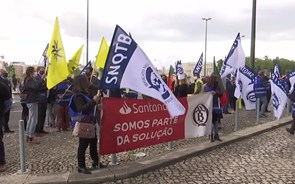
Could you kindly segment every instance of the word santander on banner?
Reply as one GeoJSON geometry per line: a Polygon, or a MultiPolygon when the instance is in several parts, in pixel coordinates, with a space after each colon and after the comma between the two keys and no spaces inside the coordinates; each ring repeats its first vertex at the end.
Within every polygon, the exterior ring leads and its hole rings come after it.
{"type": "Polygon", "coordinates": [[[170,117],[166,108],[162,108],[162,103],[157,100],[118,99],[116,98],[104,98],[102,101],[103,113],[100,132],[100,154],[105,155],[134,149],[163,143],[178,140],[195,137],[205,136],[211,134],[212,106],[212,97],[211,93],[203,93],[201,94],[179,99],[179,100],[186,110],[185,114],[177,117],[170,117]],[[139,112],[138,107],[159,107],[152,110],[145,109],[139,112]]]}

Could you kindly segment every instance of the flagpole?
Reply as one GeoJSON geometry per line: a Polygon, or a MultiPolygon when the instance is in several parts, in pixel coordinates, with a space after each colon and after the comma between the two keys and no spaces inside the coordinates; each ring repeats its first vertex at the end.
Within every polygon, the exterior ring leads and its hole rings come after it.
{"type": "Polygon", "coordinates": [[[205,54],[204,59],[204,76],[206,76],[206,63],[207,49],[207,22],[213,18],[203,18],[201,19],[206,21],[205,32],[205,52],[204,56],[205,54]]]}
{"type": "Polygon", "coordinates": [[[89,43],[89,0],[87,0],[87,21],[86,36],[86,62],[88,62],[88,57],[89,43]]]}

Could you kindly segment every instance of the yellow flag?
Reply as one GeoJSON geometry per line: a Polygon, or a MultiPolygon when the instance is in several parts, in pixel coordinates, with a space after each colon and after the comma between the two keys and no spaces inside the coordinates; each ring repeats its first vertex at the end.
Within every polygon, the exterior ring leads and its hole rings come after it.
{"type": "Polygon", "coordinates": [[[78,69],[81,56],[83,48],[84,45],[82,45],[76,52],[68,62],[67,67],[68,65],[68,70],[70,75],[74,73],[73,72],[77,69],[78,69]]]}
{"type": "Polygon", "coordinates": [[[56,17],[53,33],[51,42],[50,43],[49,47],[46,54],[50,59],[50,60],[48,68],[47,83],[47,88],[50,89],[52,88],[62,81],[66,79],[69,74],[67,65],[65,53],[60,33],[58,18],[56,17]]]}
{"type": "Polygon", "coordinates": [[[104,67],[107,57],[109,49],[109,47],[104,37],[103,36],[100,46],[96,59],[95,63],[95,67],[100,68],[104,68],[104,67]]]}

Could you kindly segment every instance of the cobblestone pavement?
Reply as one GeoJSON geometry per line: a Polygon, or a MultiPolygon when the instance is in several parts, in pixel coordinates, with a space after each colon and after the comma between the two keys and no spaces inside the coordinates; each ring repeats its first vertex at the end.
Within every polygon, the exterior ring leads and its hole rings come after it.
{"type": "Polygon", "coordinates": [[[123,183],[154,183],[196,183],[201,184],[220,183],[229,184],[233,183],[238,184],[242,184],[263,183],[261,184],[276,183],[282,184],[291,183],[295,183],[295,166],[295,136],[289,134],[285,131],[285,127],[281,127],[281,128],[238,142],[217,149],[194,157],[141,175],[137,177],[117,181],[112,183],[120,184],[123,183]]]}
{"type": "MultiPolygon", "coordinates": [[[[26,159],[27,167],[33,174],[40,173],[57,173],[76,170],[77,166],[76,156],[78,144],[78,139],[71,135],[71,131],[65,132],[56,132],[56,129],[50,128],[45,129],[51,133],[40,138],[41,144],[39,145],[26,145],[26,159]]],[[[17,127],[18,121],[21,117],[20,112],[21,108],[19,103],[15,103],[11,113],[11,119],[10,123],[12,128],[17,131],[12,134],[6,134],[4,137],[7,164],[8,168],[6,172],[1,173],[0,176],[15,173],[19,170],[19,145],[18,141],[19,137],[17,127]]],[[[118,160],[121,165],[127,162],[146,159],[169,151],[167,148],[167,144],[158,145],[152,146],[118,154],[118,160]],[[145,157],[138,157],[133,154],[139,152],[145,152],[145,157]]],[[[240,122],[239,123],[239,129],[244,129],[245,127],[254,126],[256,122],[255,111],[248,111],[242,110],[239,115],[240,122]]],[[[221,134],[225,135],[234,131],[234,114],[226,114],[222,120],[221,127],[221,134]]],[[[172,144],[173,149],[177,149],[200,143],[209,140],[203,137],[201,138],[196,138],[187,140],[175,141],[172,144]]],[[[264,123],[273,120],[273,114],[268,114],[270,115],[266,118],[261,119],[261,123],[264,123]]],[[[104,164],[108,164],[111,160],[110,156],[105,156],[101,158],[104,164]]],[[[90,158],[87,154],[87,165],[90,166],[90,158]]]]}

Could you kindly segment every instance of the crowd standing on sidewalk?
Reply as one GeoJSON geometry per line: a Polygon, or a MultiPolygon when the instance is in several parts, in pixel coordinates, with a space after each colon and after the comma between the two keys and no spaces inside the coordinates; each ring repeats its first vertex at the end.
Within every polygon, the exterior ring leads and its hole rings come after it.
{"type": "MultiPolygon", "coordinates": [[[[46,89],[46,72],[44,67],[28,67],[26,71],[26,76],[23,81],[15,84],[15,79],[13,79],[13,87],[7,77],[7,73],[4,69],[0,71],[0,94],[0,106],[5,106],[4,102],[12,97],[12,88],[15,92],[15,88],[19,83],[20,99],[22,107],[22,118],[24,121],[26,133],[26,140],[29,144],[40,144],[38,137],[48,134],[44,129],[44,126],[49,126],[56,129],[57,132],[68,131],[70,127],[74,127],[76,121],[72,120],[75,115],[69,112],[78,112],[92,124],[99,124],[100,111],[99,104],[106,91],[100,91],[100,82],[98,74],[91,66],[87,68],[85,74],[77,75],[73,80],[70,76],[50,90],[46,89]]],[[[189,84],[187,77],[181,80],[175,79],[173,91],[176,97],[185,97],[191,95],[190,90],[194,94],[206,92],[211,92],[213,96],[213,105],[212,132],[210,136],[210,142],[222,141],[219,134],[221,120],[224,114],[230,113],[228,109],[236,110],[235,103],[236,99],[233,94],[235,87],[235,76],[231,75],[227,75],[225,89],[223,88],[220,77],[215,75],[201,77],[196,74],[194,83],[189,84]]],[[[88,146],[90,147],[90,154],[92,161],[92,168],[105,167],[99,160],[99,154],[97,150],[98,135],[95,133],[95,137],[90,139],[84,138],[79,138],[79,145],[77,153],[78,172],[86,174],[92,173],[85,164],[85,153],[88,146]]],[[[266,117],[267,107],[271,95],[269,92],[270,88],[269,79],[265,73],[261,71],[255,81],[254,89],[256,96],[260,98],[261,102],[260,113],[260,117],[266,117]]],[[[9,128],[9,108],[5,108],[5,112],[1,107],[0,116],[0,124],[1,128],[0,135],[0,171],[5,170],[5,159],[3,139],[3,133],[14,133],[9,128]]],[[[114,89],[109,91],[109,97],[122,98],[138,98],[138,93],[130,89],[114,89]]],[[[286,130],[293,135],[295,128],[295,115],[293,115],[293,124],[291,128],[286,130]]],[[[162,79],[166,82],[167,80],[166,76],[162,75],[162,79]]],[[[143,96],[144,99],[151,99],[151,97],[143,96]]],[[[295,108],[293,104],[293,113],[295,108]]]]}

